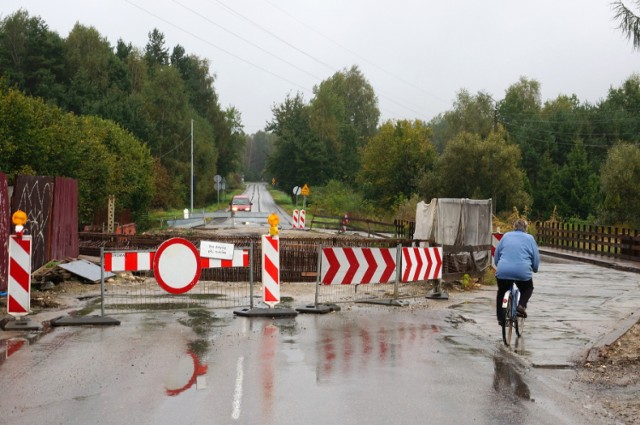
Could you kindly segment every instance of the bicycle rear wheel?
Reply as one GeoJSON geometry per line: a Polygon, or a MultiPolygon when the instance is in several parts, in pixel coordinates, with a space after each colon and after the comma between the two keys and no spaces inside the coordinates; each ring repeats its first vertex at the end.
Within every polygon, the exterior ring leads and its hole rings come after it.
{"type": "Polygon", "coordinates": [[[514,321],[513,318],[513,300],[509,293],[506,308],[503,308],[503,316],[502,331],[503,341],[505,345],[509,346],[511,341],[512,334],[514,321]]]}

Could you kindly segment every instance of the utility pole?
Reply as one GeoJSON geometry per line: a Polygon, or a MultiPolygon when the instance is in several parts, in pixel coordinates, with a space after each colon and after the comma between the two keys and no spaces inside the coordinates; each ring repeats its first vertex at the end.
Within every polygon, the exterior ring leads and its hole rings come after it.
{"type": "Polygon", "coordinates": [[[194,154],[193,147],[193,119],[191,119],[191,178],[191,182],[190,189],[191,187],[190,198],[190,209],[193,214],[194,206],[194,201],[193,203],[194,195],[194,173],[193,152],[194,154]]]}

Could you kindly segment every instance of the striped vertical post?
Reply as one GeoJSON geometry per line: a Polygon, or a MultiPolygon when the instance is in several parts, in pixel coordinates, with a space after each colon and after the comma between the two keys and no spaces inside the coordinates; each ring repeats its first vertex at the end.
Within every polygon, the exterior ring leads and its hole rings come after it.
{"type": "Polygon", "coordinates": [[[11,235],[9,241],[8,294],[7,313],[15,317],[19,318],[28,314],[30,310],[31,261],[31,236],[21,235],[11,235]]]}
{"type": "Polygon", "coordinates": [[[268,235],[262,235],[262,272],[263,294],[263,302],[272,308],[280,302],[280,272],[279,249],[279,238],[268,235]]]}
{"type": "Polygon", "coordinates": [[[293,211],[292,218],[292,227],[293,229],[297,229],[299,226],[299,213],[300,213],[298,209],[294,209],[293,211]]]}
{"type": "Polygon", "coordinates": [[[303,229],[305,229],[305,226],[306,212],[303,208],[299,213],[299,221],[298,228],[303,229]]]}

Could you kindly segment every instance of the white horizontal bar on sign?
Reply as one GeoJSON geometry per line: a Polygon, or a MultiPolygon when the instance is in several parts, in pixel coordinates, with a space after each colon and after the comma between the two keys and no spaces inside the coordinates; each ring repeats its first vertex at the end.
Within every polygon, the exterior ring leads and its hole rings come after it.
{"type": "Polygon", "coordinates": [[[201,264],[201,268],[205,269],[212,268],[242,267],[249,267],[249,250],[233,250],[233,258],[229,260],[223,259],[200,257],[201,264]]]}

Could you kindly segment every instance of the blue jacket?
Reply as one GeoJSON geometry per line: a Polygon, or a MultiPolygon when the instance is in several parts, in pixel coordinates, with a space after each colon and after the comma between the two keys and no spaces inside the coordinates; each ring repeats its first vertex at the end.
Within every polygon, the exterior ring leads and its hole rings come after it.
{"type": "Polygon", "coordinates": [[[496,277],[500,279],[527,280],[532,279],[532,272],[537,272],[539,265],[539,254],[537,245],[532,235],[520,230],[515,230],[505,234],[500,241],[495,251],[494,257],[497,269],[496,273],[496,277]]]}

